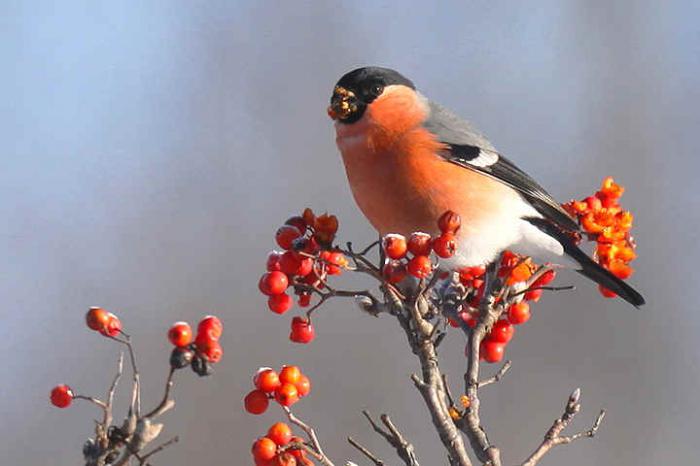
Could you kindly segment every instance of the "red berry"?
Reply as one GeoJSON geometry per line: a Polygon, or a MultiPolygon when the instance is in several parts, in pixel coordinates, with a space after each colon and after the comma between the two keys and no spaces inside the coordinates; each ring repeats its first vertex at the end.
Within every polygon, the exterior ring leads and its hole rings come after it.
{"type": "Polygon", "coordinates": [[[297,466],[299,464],[294,456],[290,452],[286,452],[277,456],[273,461],[272,466],[297,466]]]}
{"type": "Polygon", "coordinates": [[[268,299],[268,306],[271,311],[278,314],[283,314],[287,312],[293,305],[293,298],[287,294],[285,293],[271,296],[268,299]]]}
{"type": "Polygon", "coordinates": [[[402,259],[406,255],[408,246],[406,239],[403,235],[395,234],[389,234],[384,236],[382,244],[384,250],[387,257],[391,259],[402,259]]]}
{"type": "Polygon", "coordinates": [[[606,288],[601,285],[599,285],[599,290],[602,295],[607,298],[614,298],[618,296],[616,293],[606,288]]]}
{"type": "Polygon", "coordinates": [[[478,313],[474,312],[463,312],[459,315],[469,328],[475,328],[478,322],[478,313]]]}
{"type": "Polygon", "coordinates": [[[107,326],[109,319],[109,313],[105,310],[101,308],[97,307],[91,307],[86,315],[86,323],[89,328],[93,330],[98,331],[103,330],[107,326]]]}
{"type": "Polygon", "coordinates": [[[72,402],[74,395],[72,390],[69,386],[61,384],[57,386],[52,389],[50,396],[51,403],[55,406],[59,408],[67,408],[72,402]]]}
{"type": "Polygon", "coordinates": [[[394,284],[401,282],[406,276],[408,272],[407,271],[406,265],[402,262],[395,260],[386,263],[383,269],[383,275],[388,282],[394,284]]]}
{"type": "Polygon", "coordinates": [[[531,316],[529,304],[525,301],[521,301],[510,306],[508,310],[508,319],[511,324],[516,325],[522,324],[528,321],[531,316]]]}
{"type": "Polygon", "coordinates": [[[260,461],[272,460],[276,456],[277,452],[277,444],[271,439],[267,437],[263,437],[256,440],[253,445],[252,450],[253,457],[257,461],[262,460],[260,461]]]}
{"type": "Polygon", "coordinates": [[[168,332],[168,339],[174,346],[179,347],[184,347],[190,344],[193,338],[191,326],[186,322],[180,321],[173,324],[170,328],[168,332]]]}
{"type": "MultiPolygon", "coordinates": [[[[292,450],[288,450],[296,459],[305,458],[305,451],[302,449],[290,449],[292,450]]],[[[300,437],[296,436],[292,436],[290,440],[290,443],[302,444],[305,443],[304,439],[300,437]]]]}
{"type": "Polygon", "coordinates": [[[270,427],[267,434],[267,437],[272,440],[275,444],[279,446],[283,446],[287,444],[291,441],[292,435],[292,431],[288,425],[281,422],[277,422],[270,427]]]}
{"type": "Polygon", "coordinates": [[[118,317],[111,313],[108,313],[108,321],[106,327],[100,330],[100,333],[105,336],[113,337],[117,337],[121,332],[122,326],[121,322],[118,317]]]}
{"type": "Polygon", "coordinates": [[[281,384],[277,372],[270,368],[260,368],[255,376],[253,380],[255,387],[264,392],[269,393],[274,392],[281,384]]]}
{"type": "Polygon", "coordinates": [[[294,240],[302,236],[302,234],[299,229],[293,226],[289,225],[284,225],[277,230],[276,235],[276,241],[279,246],[284,249],[288,250],[292,248],[292,244],[294,240]]]}
{"type": "Polygon", "coordinates": [[[408,250],[415,256],[426,256],[430,255],[431,249],[431,237],[429,234],[421,232],[414,232],[411,236],[408,243],[408,250]]]}
{"type": "Polygon", "coordinates": [[[456,233],[459,229],[461,225],[461,217],[457,213],[448,210],[439,218],[438,223],[439,230],[443,233],[456,233]]]}
{"type": "Polygon", "coordinates": [[[431,261],[429,257],[424,255],[417,255],[408,262],[408,272],[415,277],[421,279],[427,278],[431,274],[432,270],[432,265],[431,261]]]}
{"type": "Polygon", "coordinates": [[[311,294],[307,293],[301,293],[303,294],[299,295],[298,301],[298,305],[301,307],[307,307],[310,305],[311,299],[311,294]]]}
{"type": "Polygon", "coordinates": [[[272,271],[280,271],[280,265],[279,263],[282,255],[283,254],[277,251],[271,251],[268,256],[266,263],[266,270],[271,272],[272,271]]]}
{"type": "Polygon", "coordinates": [[[552,269],[548,270],[544,273],[533,283],[533,287],[538,287],[545,286],[549,284],[554,280],[556,276],[556,272],[552,269]]]}
{"type": "Polygon", "coordinates": [[[201,338],[199,337],[206,338],[217,341],[221,337],[223,330],[223,325],[219,318],[215,316],[211,315],[207,315],[198,323],[197,338],[201,338]]]}
{"type": "Polygon", "coordinates": [[[296,386],[290,383],[284,383],[276,389],[275,394],[275,399],[280,405],[288,407],[296,403],[299,399],[299,395],[296,386]]]}
{"type": "Polygon", "coordinates": [[[212,363],[216,363],[220,361],[223,356],[223,349],[218,341],[207,338],[201,338],[199,335],[196,342],[197,354],[204,356],[208,361],[212,363]]]}
{"type": "Polygon", "coordinates": [[[283,293],[288,286],[289,282],[287,275],[280,271],[272,271],[264,274],[261,278],[259,284],[259,288],[262,293],[269,296],[276,295],[283,293]]]}
{"type": "Polygon", "coordinates": [[[315,337],[315,331],[313,326],[307,318],[297,316],[292,319],[291,327],[290,340],[297,343],[306,344],[311,342],[315,337]]]}
{"type": "Polygon", "coordinates": [[[292,366],[283,366],[280,372],[279,377],[281,384],[290,384],[294,385],[300,380],[302,373],[299,367],[291,365],[292,366]]]}
{"type": "Polygon", "coordinates": [[[307,223],[303,217],[299,216],[295,216],[291,217],[285,221],[285,225],[290,225],[296,227],[301,233],[305,232],[307,227],[307,223]]]}
{"type": "Polygon", "coordinates": [[[494,341],[503,343],[507,343],[513,338],[515,330],[514,326],[510,322],[506,320],[498,320],[494,325],[488,337],[490,339],[494,341]]]}
{"type": "Polygon", "coordinates": [[[480,349],[480,355],[486,362],[493,363],[501,361],[503,359],[505,352],[505,344],[488,338],[482,341],[480,349]]]}
{"type": "Polygon", "coordinates": [[[536,289],[528,291],[524,294],[524,300],[536,302],[541,298],[543,291],[542,289],[536,289]]]}
{"type": "Polygon", "coordinates": [[[456,241],[455,237],[453,233],[444,233],[436,238],[433,243],[433,249],[437,255],[443,258],[448,258],[453,256],[456,250],[456,241]]]}
{"type": "Polygon", "coordinates": [[[325,251],[323,252],[326,253],[321,255],[322,258],[327,261],[326,267],[328,275],[340,275],[342,272],[342,266],[346,264],[347,262],[344,255],[340,252],[336,251],[331,252],[325,251]]]}
{"type": "Polygon", "coordinates": [[[267,395],[264,391],[260,390],[253,390],[246,395],[244,402],[245,410],[250,413],[258,415],[263,413],[267,410],[269,403],[269,399],[267,395]]]}
{"type": "Polygon", "coordinates": [[[302,374],[299,380],[295,385],[298,391],[299,397],[303,397],[308,395],[311,390],[311,384],[310,379],[306,376],[302,374]]]}
{"type": "Polygon", "coordinates": [[[280,259],[280,270],[289,276],[296,276],[294,275],[304,276],[311,272],[313,265],[313,260],[310,258],[304,258],[295,251],[286,251],[280,259]]]}

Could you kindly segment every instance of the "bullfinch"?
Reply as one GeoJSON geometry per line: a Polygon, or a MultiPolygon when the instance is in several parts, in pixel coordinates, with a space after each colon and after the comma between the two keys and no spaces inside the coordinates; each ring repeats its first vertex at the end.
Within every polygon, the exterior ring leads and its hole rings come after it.
{"type": "Polygon", "coordinates": [[[444,265],[450,269],[490,264],[504,249],[573,266],[578,272],[615,293],[637,307],[645,303],[643,297],[631,287],[595,262],[572,241],[570,233],[579,232],[579,225],[538,183],[497,151],[491,143],[470,124],[442,106],[429,100],[419,92],[411,81],[396,71],[379,67],[362,67],[349,72],[340,78],[333,90],[328,113],[335,122],[336,142],[341,154],[355,202],[379,234],[397,233],[408,235],[416,231],[436,233],[436,219],[449,209],[461,215],[462,225],[457,237],[457,253],[444,265]]]}

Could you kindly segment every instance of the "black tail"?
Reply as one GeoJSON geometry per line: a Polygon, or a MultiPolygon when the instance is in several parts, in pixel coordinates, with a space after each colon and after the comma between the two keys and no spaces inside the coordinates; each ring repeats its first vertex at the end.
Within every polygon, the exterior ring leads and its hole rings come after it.
{"type": "Polygon", "coordinates": [[[577,272],[612,291],[637,308],[646,303],[642,295],[626,283],[598,264],[572,242],[570,238],[552,223],[542,218],[527,218],[526,220],[557,240],[561,243],[564,248],[565,253],[573,258],[582,267],[577,272]]]}

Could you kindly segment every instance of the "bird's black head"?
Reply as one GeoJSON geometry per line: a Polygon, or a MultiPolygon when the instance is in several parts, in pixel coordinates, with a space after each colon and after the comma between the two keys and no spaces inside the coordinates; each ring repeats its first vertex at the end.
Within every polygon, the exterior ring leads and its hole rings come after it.
{"type": "Polygon", "coordinates": [[[350,124],[359,120],[363,115],[368,105],[381,95],[386,87],[392,85],[403,85],[415,89],[414,84],[395,70],[379,67],[362,67],[349,72],[338,81],[331,97],[331,104],[327,111],[330,117],[343,123],[350,124]]]}

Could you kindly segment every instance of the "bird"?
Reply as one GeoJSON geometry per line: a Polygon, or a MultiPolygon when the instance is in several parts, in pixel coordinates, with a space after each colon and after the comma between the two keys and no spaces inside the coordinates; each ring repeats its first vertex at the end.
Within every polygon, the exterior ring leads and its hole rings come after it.
{"type": "Polygon", "coordinates": [[[352,194],[360,210],[380,235],[395,233],[407,236],[416,231],[431,233],[436,231],[436,221],[445,211],[452,210],[462,217],[462,226],[458,232],[456,253],[444,266],[454,269],[491,264],[505,249],[570,266],[581,274],[615,293],[636,307],[646,303],[641,294],[597,263],[574,243],[571,233],[579,232],[579,225],[543,187],[503,155],[471,124],[443,106],[430,100],[417,90],[413,82],[395,70],[376,66],[366,66],[349,71],[338,80],[332,92],[328,114],[334,121],[337,147],[340,151],[352,194]]]}

